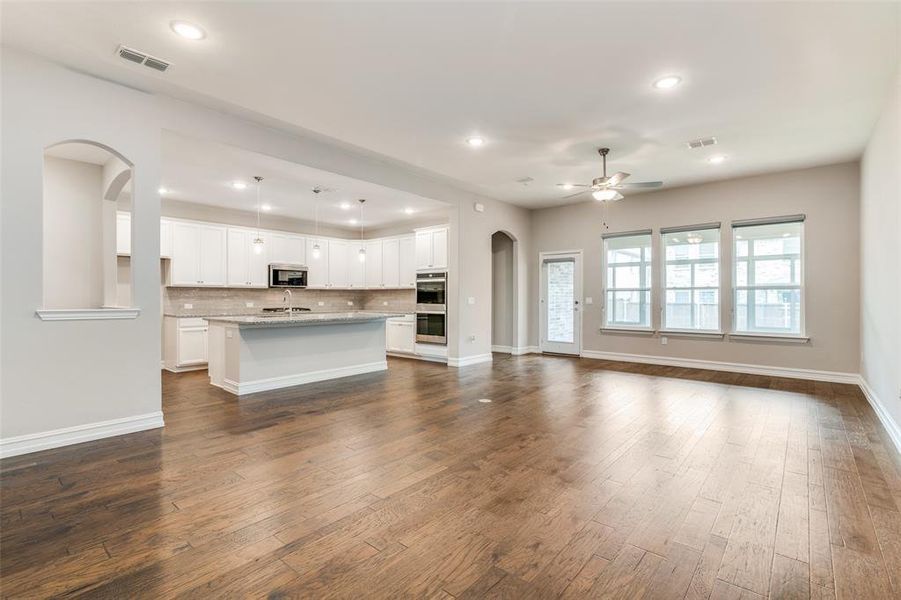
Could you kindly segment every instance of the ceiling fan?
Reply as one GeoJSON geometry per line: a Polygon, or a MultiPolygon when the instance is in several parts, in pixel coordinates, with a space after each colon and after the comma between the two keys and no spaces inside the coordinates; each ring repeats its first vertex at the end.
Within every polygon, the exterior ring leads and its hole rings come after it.
{"type": "Polygon", "coordinates": [[[610,150],[609,148],[599,148],[597,152],[601,155],[603,162],[603,176],[593,180],[591,184],[558,184],[561,188],[568,189],[575,187],[587,188],[563,198],[570,198],[589,193],[597,200],[606,202],[619,200],[625,197],[618,191],[631,189],[654,188],[662,186],[663,182],[659,181],[647,182],[622,183],[631,174],[623,172],[618,172],[608,177],[606,170],[606,158],[610,150]]]}

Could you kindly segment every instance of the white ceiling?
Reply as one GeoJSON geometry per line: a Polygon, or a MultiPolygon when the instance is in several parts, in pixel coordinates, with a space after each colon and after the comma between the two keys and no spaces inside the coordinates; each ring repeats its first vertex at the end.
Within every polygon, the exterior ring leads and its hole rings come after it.
{"type": "Polygon", "coordinates": [[[93,144],[74,142],[56,144],[45,151],[45,155],[60,158],[88,163],[103,166],[115,155],[100,147],[93,144]]]}
{"type": "Polygon", "coordinates": [[[761,172],[841,161],[859,156],[883,102],[898,58],[898,3],[749,3],[745,2],[655,3],[381,3],[127,2],[3,3],[3,42],[105,77],[182,97],[208,97],[368,149],[456,179],[470,189],[532,208],[563,203],[557,182],[590,180],[600,169],[595,147],[611,146],[611,168],[631,172],[634,181],[663,179],[670,186],[761,172]],[[174,62],[168,74],[160,74],[114,57],[120,42],[174,62]],[[178,38],[168,30],[171,19],[187,19],[206,27],[208,38],[197,43],[178,38]],[[683,85],[666,93],[651,88],[652,80],[670,72],[683,76],[683,85]],[[711,149],[689,151],[686,140],[713,135],[721,142],[711,149]],[[468,147],[463,139],[477,132],[488,140],[479,150],[468,147]],[[724,164],[712,167],[705,160],[714,151],[730,156],[724,164]],[[535,180],[527,187],[515,181],[525,176],[535,180]]]}
{"type": "Polygon", "coordinates": [[[319,187],[325,190],[319,194],[319,222],[346,228],[359,227],[360,208],[357,199],[365,198],[362,222],[366,229],[416,220],[426,214],[446,209],[447,205],[441,202],[234,147],[164,132],[162,139],[161,185],[166,188],[165,198],[237,210],[255,211],[257,202],[255,176],[263,177],[260,203],[270,206],[268,214],[313,221],[315,217],[313,187],[319,187]],[[248,185],[244,190],[237,190],[230,184],[240,180],[248,185]]]}

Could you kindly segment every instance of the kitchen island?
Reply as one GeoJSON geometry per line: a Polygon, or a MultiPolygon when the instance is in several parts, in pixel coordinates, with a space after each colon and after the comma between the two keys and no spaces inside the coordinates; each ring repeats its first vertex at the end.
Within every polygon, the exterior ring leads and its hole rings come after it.
{"type": "Polygon", "coordinates": [[[209,374],[211,384],[238,395],[373,372],[387,369],[385,334],[385,320],[401,315],[390,313],[364,312],[314,313],[209,317],[209,374]]]}

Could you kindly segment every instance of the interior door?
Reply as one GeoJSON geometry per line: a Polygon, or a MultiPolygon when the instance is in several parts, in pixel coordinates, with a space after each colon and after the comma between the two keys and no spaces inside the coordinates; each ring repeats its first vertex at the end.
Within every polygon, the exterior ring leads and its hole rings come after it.
{"type": "Polygon", "coordinates": [[[577,355],[581,353],[582,272],[581,265],[581,255],[577,253],[542,254],[541,263],[540,332],[540,348],[542,352],[548,352],[577,355]]]}

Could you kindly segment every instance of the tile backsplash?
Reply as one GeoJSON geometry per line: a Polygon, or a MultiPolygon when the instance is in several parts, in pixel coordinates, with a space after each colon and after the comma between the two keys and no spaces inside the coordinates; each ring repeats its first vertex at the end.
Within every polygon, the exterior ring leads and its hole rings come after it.
{"type": "MultiPolygon", "coordinates": [[[[264,307],[279,307],[283,305],[283,290],[272,289],[211,288],[163,287],[163,311],[165,315],[186,316],[199,316],[217,314],[245,314],[258,312],[264,307]],[[246,303],[254,303],[251,308],[246,303]],[[187,303],[192,308],[184,308],[187,303]]],[[[317,311],[384,310],[403,312],[415,312],[415,290],[324,290],[292,289],[292,306],[305,307],[317,311]]]]}

